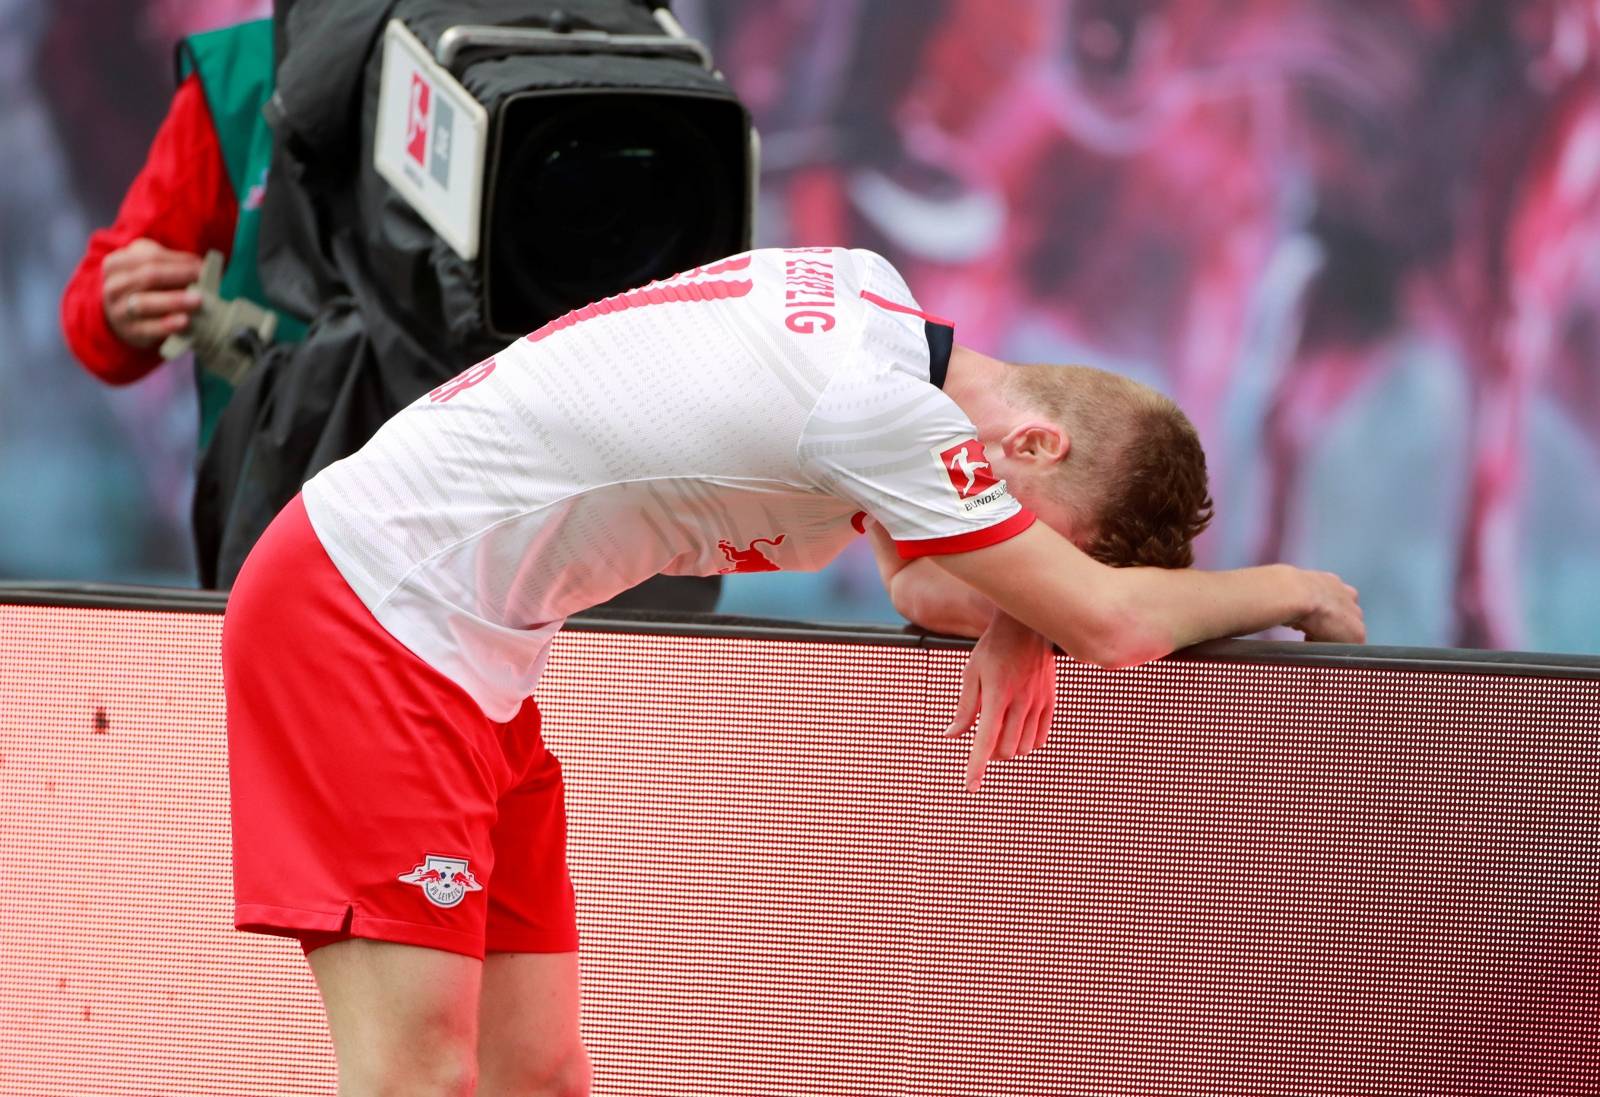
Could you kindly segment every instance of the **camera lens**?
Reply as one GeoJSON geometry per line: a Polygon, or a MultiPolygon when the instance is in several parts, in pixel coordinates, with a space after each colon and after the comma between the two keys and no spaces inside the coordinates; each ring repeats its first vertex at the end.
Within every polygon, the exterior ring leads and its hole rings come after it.
{"type": "Polygon", "coordinates": [[[742,193],[742,121],[735,107],[730,129],[728,104],[688,98],[664,101],[660,95],[592,94],[583,97],[536,95],[509,104],[499,169],[492,194],[491,235],[488,241],[490,320],[497,332],[524,333],[573,308],[741,249],[744,197],[742,193]]]}

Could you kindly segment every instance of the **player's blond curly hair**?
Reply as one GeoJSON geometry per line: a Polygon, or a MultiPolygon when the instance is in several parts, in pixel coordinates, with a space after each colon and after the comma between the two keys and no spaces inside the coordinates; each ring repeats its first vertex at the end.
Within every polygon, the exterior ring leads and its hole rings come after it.
{"type": "Polygon", "coordinates": [[[1021,365],[1007,372],[1007,396],[1011,401],[1032,408],[1064,426],[1073,441],[1060,471],[1061,497],[1078,516],[1084,533],[1077,539],[1088,554],[1111,566],[1189,567],[1193,562],[1193,541],[1210,523],[1215,509],[1209,493],[1205,454],[1193,425],[1173,401],[1149,387],[1124,376],[1085,366],[1021,365]]]}

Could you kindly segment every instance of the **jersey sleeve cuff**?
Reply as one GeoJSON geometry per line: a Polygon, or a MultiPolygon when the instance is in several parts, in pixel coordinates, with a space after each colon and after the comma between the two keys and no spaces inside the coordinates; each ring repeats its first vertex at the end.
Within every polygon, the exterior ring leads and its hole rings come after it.
{"type": "Polygon", "coordinates": [[[899,557],[909,560],[925,556],[961,553],[992,546],[1020,534],[1036,521],[1036,514],[1024,509],[1004,520],[986,528],[949,536],[916,540],[894,541],[899,557]]]}

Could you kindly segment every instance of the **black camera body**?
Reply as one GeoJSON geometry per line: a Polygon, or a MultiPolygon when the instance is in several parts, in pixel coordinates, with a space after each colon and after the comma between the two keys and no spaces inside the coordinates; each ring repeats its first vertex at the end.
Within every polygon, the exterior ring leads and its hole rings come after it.
{"type": "Polygon", "coordinates": [[[277,98],[279,140],[302,168],[301,182],[315,194],[337,178],[358,183],[346,197],[324,194],[322,245],[345,227],[358,228],[372,277],[404,323],[444,325],[457,345],[507,341],[583,304],[751,246],[758,145],[748,112],[712,67],[708,50],[682,34],[667,10],[628,0],[563,0],[559,3],[494,0],[398,0],[373,4],[299,2],[278,15],[288,38],[277,98]],[[339,72],[360,56],[360,89],[340,87],[349,77],[339,72]],[[326,117],[341,98],[351,108],[344,123],[326,117]],[[303,45],[295,40],[297,24],[322,31],[303,45]],[[363,152],[357,163],[333,167],[353,146],[363,152]],[[366,40],[361,50],[340,50],[340,38],[366,40]],[[365,24],[353,28],[351,12],[365,8],[365,24]]]}
{"type": "MultiPolygon", "coordinates": [[[[477,322],[498,337],[515,337],[585,303],[747,248],[752,236],[755,142],[748,112],[712,68],[708,50],[677,32],[668,12],[635,3],[531,5],[400,0],[384,33],[372,146],[377,169],[386,143],[400,171],[379,172],[411,206],[438,231],[425,197],[444,188],[407,186],[411,179],[461,178],[464,197],[478,191],[479,246],[474,250],[453,246],[482,310],[477,322]],[[449,101],[482,107],[472,141],[456,128],[473,125],[469,109],[449,110],[449,101]],[[427,72],[412,63],[416,48],[426,49],[427,72]],[[496,22],[476,22],[490,6],[499,9],[496,22]]],[[[368,223],[382,224],[401,216],[391,201],[368,223]]]]}
{"type": "Polygon", "coordinates": [[[358,448],[395,412],[467,366],[573,308],[748,248],[752,242],[758,145],[748,112],[713,67],[706,47],[686,37],[663,4],[620,0],[278,0],[274,12],[277,87],[266,112],[274,130],[273,160],[262,208],[259,274],[273,305],[309,323],[304,343],[268,348],[235,392],[201,461],[195,496],[196,551],[203,585],[227,587],[261,530],[312,474],[358,448]]]}

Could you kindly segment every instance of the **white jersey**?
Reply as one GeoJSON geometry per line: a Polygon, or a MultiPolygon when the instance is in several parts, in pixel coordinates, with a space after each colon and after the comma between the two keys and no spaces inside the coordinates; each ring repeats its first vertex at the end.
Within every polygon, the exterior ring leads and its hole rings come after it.
{"type": "Polygon", "coordinates": [[[378,621],[403,644],[467,691],[492,720],[509,720],[534,688],[550,638],[565,619],[655,575],[821,569],[875,518],[907,556],[970,550],[1013,536],[1033,521],[992,475],[970,419],[940,390],[952,345],[950,325],[921,313],[899,274],[881,256],[858,250],[815,248],[752,251],[568,313],[434,390],[392,418],[359,452],[319,473],[303,490],[309,518],[333,562],[378,621]]]}

